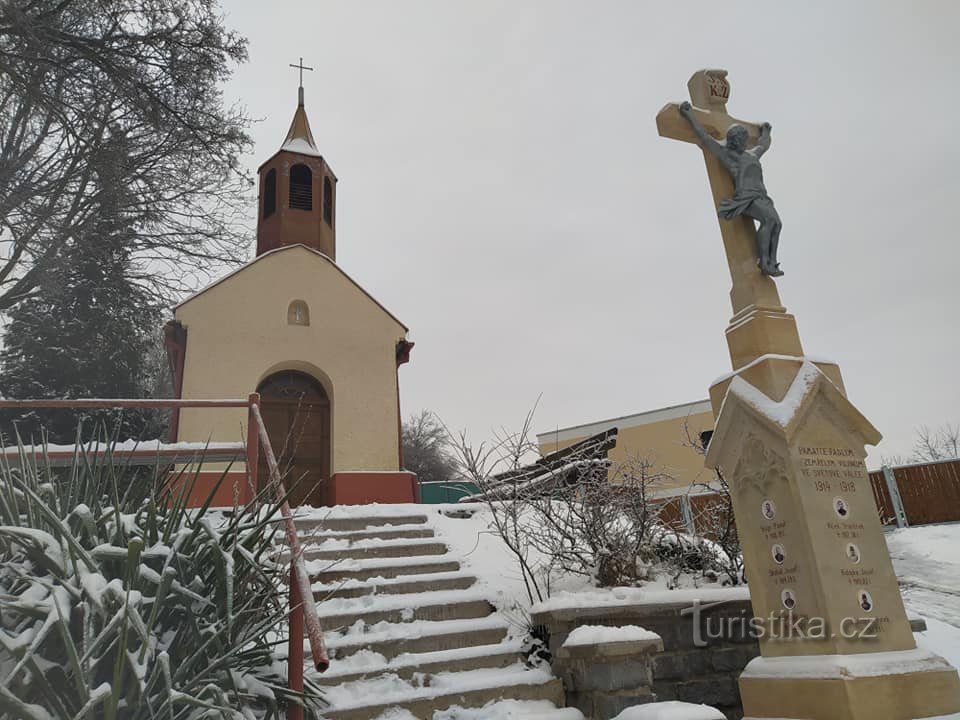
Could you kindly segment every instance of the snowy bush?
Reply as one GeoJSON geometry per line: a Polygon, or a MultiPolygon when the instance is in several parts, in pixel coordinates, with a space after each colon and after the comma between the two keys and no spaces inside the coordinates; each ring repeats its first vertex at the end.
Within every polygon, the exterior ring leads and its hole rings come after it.
{"type": "Polygon", "coordinates": [[[529,438],[533,420],[530,412],[518,433],[501,432],[494,442],[471,446],[464,432],[450,440],[461,477],[477,485],[482,492],[473,498],[489,504],[493,528],[516,558],[531,602],[541,601],[550,595],[553,575],[577,575],[589,578],[595,586],[606,587],[637,584],[647,578],[656,552],[652,534],[658,523],[658,508],[651,501],[652,493],[668,478],[642,457],[613,465],[606,457],[606,435],[554,454],[550,463],[523,463],[539,451],[529,438]]]}
{"type": "Polygon", "coordinates": [[[682,576],[697,578],[701,577],[711,581],[721,581],[723,585],[737,585],[745,582],[742,572],[742,557],[738,556],[732,561],[725,547],[710,539],[700,536],[693,536],[669,527],[660,525],[655,527],[651,533],[652,551],[659,571],[671,575],[669,586],[678,586],[682,576]]]}
{"type": "Polygon", "coordinates": [[[649,500],[650,493],[663,479],[647,461],[637,459],[615,465],[610,472],[616,480],[609,482],[607,465],[585,464],[547,492],[530,492],[523,500],[525,507],[524,517],[528,526],[526,542],[549,560],[551,571],[590,577],[596,586],[609,587],[634,584],[647,578],[654,555],[651,533],[656,526],[657,509],[649,500]]]}
{"type": "Polygon", "coordinates": [[[239,508],[227,513],[183,507],[193,480],[182,475],[166,481],[159,467],[148,474],[79,452],[71,469],[52,469],[21,454],[20,463],[0,466],[0,717],[48,718],[234,718],[277,717],[291,697],[273,652],[278,630],[286,626],[282,567],[273,562],[277,507],[256,511],[239,508]]]}
{"type": "Polygon", "coordinates": [[[724,584],[739,584],[742,580],[742,560],[727,487],[715,492],[720,501],[706,506],[697,522],[697,538],[670,528],[661,516],[665,506],[657,492],[673,482],[645,458],[636,457],[612,464],[603,451],[607,436],[601,434],[532,463],[538,448],[528,439],[532,422],[529,414],[520,432],[499,434],[493,442],[472,446],[464,433],[450,439],[461,477],[477,485],[481,492],[470,499],[489,505],[492,528],[516,559],[531,603],[550,597],[555,580],[573,576],[588,578],[593,586],[608,587],[640,584],[663,575],[670,585],[722,580],[724,584]]]}

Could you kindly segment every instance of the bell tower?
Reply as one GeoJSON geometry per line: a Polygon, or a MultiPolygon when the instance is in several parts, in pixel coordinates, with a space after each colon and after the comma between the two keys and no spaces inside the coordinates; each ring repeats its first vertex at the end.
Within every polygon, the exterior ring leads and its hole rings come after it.
{"type": "Polygon", "coordinates": [[[304,89],[302,85],[302,71],[312,69],[302,65],[302,57],[300,65],[290,65],[300,69],[301,79],[298,91],[298,105],[285,140],[278,151],[258,168],[259,190],[257,236],[257,255],[287,245],[302,244],[319,251],[336,261],[336,177],[317,148],[304,107],[304,89]]]}

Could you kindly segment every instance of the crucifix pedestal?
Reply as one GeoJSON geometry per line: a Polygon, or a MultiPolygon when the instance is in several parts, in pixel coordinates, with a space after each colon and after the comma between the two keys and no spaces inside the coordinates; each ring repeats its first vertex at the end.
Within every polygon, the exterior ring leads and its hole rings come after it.
{"type": "MultiPolygon", "coordinates": [[[[749,663],[739,681],[745,715],[754,718],[805,718],[809,720],[905,720],[960,712],[960,676],[944,659],[916,647],[880,525],[865,464],[865,445],[878,443],[880,434],[846,397],[838,365],[809,359],[803,354],[795,319],[783,308],[774,281],[757,268],[758,248],[753,220],[743,215],[719,222],[733,285],[730,294],[734,314],[725,333],[733,370],[709,388],[717,423],[707,453],[707,466],[723,472],[730,486],[755,618],[759,620],[761,657],[749,663]]],[[[702,145],[715,206],[741,192],[729,172],[729,146],[718,145],[734,122],[746,128],[749,142],[757,143],[759,126],[734,119],[725,112],[729,91],[725,70],[696,72],[688,84],[693,110],[668,103],[656,117],[661,136],[702,145]]]]}

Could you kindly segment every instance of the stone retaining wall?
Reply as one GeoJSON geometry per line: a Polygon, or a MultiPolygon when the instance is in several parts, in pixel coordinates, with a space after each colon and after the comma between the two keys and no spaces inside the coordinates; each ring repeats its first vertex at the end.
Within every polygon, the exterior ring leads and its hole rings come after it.
{"type": "MultiPolygon", "coordinates": [[[[620,699],[628,705],[649,701],[677,700],[716,707],[732,720],[743,718],[737,679],[747,663],[760,654],[757,642],[749,637],[740,637],[740,623],[747,623],[752,616],[750,601],[739,596],[721,604],[706,604],[701,608],[699,638],[707,646],[697,647],[690,602],[652,602],[600,607],[574,607],[535,612],[531,616],[533,624],[545,626],[549,634],[549,647],[555,658],[555,670],[564,682],[569,705],[579,705],[584,701],[579,695],[583,686],[575,683],[558,652],[571,631],[580,625],[639,626],[658,634],[662,638],[663,650],[646,658],[622,658],[621,662],[630,667],[630,661],[635,661],[637,672],[620,678],[626,686],[642,680],[644,662],[651,661],[652,683],[647,696],[638,687],[615,689],[611,683],[606,684],[609,693],[633,693],[634,703],[624,696],[620,699]],[[720,621],[735,628],[734,637],[717,638],[720,621]]],[[[595,715],[596,720],[607,720],[601,714],[595,715]]]]}

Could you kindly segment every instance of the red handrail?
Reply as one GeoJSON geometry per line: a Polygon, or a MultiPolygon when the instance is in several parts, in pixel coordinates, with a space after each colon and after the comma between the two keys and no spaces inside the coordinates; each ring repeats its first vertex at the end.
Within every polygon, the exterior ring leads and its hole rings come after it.
{"type": "MultiPolygon", "coordinates": [[[[60,408],[73,409],[96,408],[175,408],[248,407],[248,423],[246,445],[247,476],[252,490],[251,496],[256,498],[256,489],[260,447],[264,452],[264,457],[270,476],[269,480],[277,501],[283,501],[280,508],[291,555],[289,601],[290,609],[288,663],[288,685],[292,691],[303,693],[304,657],[304,626],[309,637],[314,668],[323,673],[330,665],[318,617],[308,574],[303,560],[302,549],[277,462],[259,409],[260,395],[254,392],[244,399],[0,399],[0,408],[60,408]]],[[[303,720],[303,708],[292,704],[287,711],[288,720],[303,720]]]]}
{"type": "MultiPolygon", "coordinates": [[[[323,672],[328,668],[329,662],[315,605],[309,575],[306,570],[298,535],[277,463],[260,411],[258,402],[255,400],[250,403],[250,416],[256,423],[261,445],[265,454],[265,459],[277,500],[282,502],[280,509],[285,524],[286,538],[291,552],[290,585],[291,602],[297,601],[293,608],[294,616],[291,620],[290,642],[292,651],[299,645],[300,662],[299,666],[302,673],[303,659],[303,633],[293,633],[292,628],[298,612],[302,617],[310,642],[314,665],[318,671],[323,672]]],[[[294,658],[288,655],[289,673],[293,674],[294,658]]]]}

